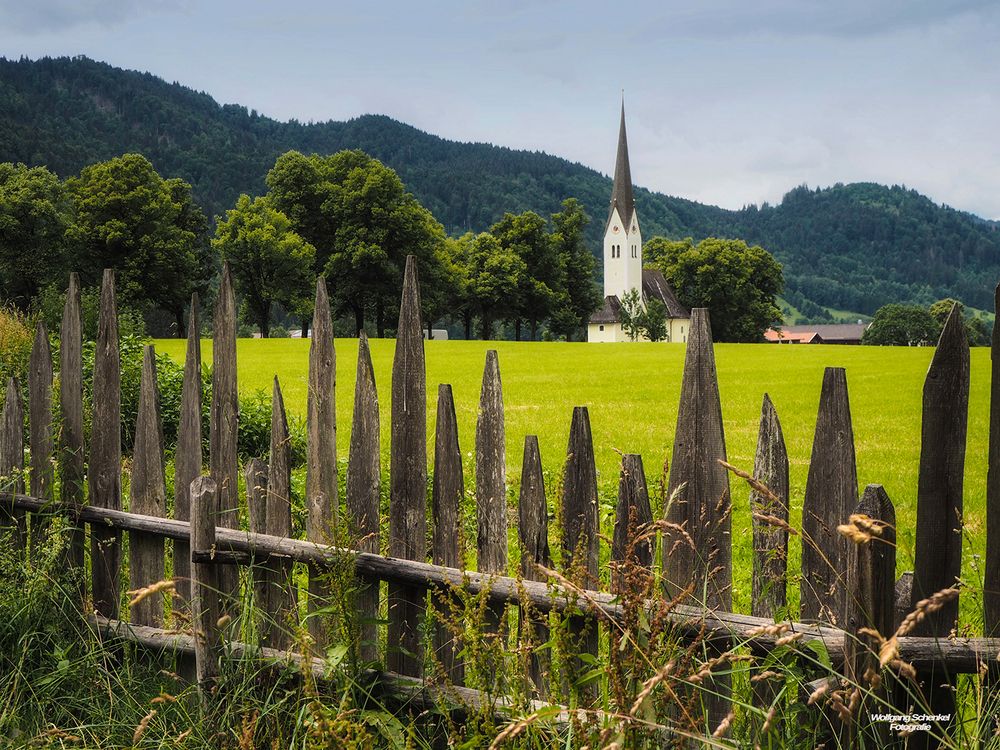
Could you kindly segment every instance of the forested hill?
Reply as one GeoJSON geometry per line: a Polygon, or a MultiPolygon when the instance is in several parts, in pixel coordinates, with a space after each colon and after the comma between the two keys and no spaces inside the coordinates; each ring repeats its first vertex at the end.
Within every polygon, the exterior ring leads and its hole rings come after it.
{"type": "MultiPolygon", "coordinates": [[[[368,115],[345,122],[314,123],[279,122],[237,105],[220,105],[209,96],[147,74],[123,70],[84,58],[9,61],[0,57],[0,160],[45,165],[63,177],[79,172],[82,166],[131,151],[144,153],[164,176],[179,176],[193,184],[195,196],[211,217],[233,206],[240,192],[263,193],[264,176],[278,155],[289,149],[322,153],[358,147],[397,170],[410,190],[453,233],[485,229],[506,211],[536,210],[545,216],[557,210],[564,197],[578,197],[594,220],[589,233],[595,250],[610,196],[610,179],[589,168],[550,155],[489,145],[447,141],[383,116],[368,115]]],[[[740,236],[771,249],[783,263],[792,299],[867,313],[887,301],[928,301],[952,295],[975,307],[989,307],[993,286],[1000,277],[1000,227],[971,215],[941,207],[912,191],[875,185],[848,185],[817,191],[794,189],[779,206],[730,211],[637,188],[636,201],[645,236],[740,236]]]]}

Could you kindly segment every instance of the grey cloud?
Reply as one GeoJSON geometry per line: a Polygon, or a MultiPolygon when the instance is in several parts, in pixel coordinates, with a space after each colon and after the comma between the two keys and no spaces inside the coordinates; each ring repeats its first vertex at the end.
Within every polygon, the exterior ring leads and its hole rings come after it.
{"type": "Polygon", "coordinates": [[[676,36],[723,37],[768,34],[784,36],[858,37],[875,36],[909,29],[929,27],[974,14],[982,20],[997,20],[1000,15],[1000,6],[993,0],[848,0],[836,3],[819,0],[778,0],[768,3],[735,3],[728,0],[712,0],[694,6],[664,11],[656,21],[648,24],[640,34],[643,38],[667,38],[676,36]]]}
{"type": "Polygon", "coordinates": [[[103,27],[113,27],[134,18],[164,9],[186,7],[186,2],[168,2],[160,0],[0,0],[0,27],[27,34],[37,34],[66,31],[86,25],[95,25],[103,27]]]}

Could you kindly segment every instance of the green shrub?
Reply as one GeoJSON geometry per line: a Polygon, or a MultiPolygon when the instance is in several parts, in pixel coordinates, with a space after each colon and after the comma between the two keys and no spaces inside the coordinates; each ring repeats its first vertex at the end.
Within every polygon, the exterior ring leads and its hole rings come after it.
{"type": "Polygon", "coordinates": [[[17,377],[23,392],[25,394],[29,359],[34,336],[30,322],[23,314],[14,309],[0,309],[0,398],[5,398],[7,385],[10,377],[17,377]]]}
{"type": "MultiPolygon", "coordinates": [[[[57,284],[51,284],[43,289],[33,301],[33,308],[46,325],[50,335],[57,335],[60,330],[66,296],[65,288],[57,284]]],[[[89,287],[81,290],[81,322],[84,340],[96,340],[100,305],[100,287],[89,287]]],[[[141,313],[119,303],[117,307],[119,335],[124,338],[131,337],[145,337],[146,327],[141,313]]]]}

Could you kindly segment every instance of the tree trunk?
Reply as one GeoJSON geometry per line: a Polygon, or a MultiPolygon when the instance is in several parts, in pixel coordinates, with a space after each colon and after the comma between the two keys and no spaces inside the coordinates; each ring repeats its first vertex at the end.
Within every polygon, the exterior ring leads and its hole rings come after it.
{"type": "Polygon", "coordinates": [[[466,341],[472,339],[472,328],[473,316],[471,312],[463,312],[462,316],[464,324],[464,333],[466,341]]]}
{"type": "Polygon", "coordinates": [[[530,341],[536,341],[538,323],[537,319],[532,319],[530,322],[530,341]]]}
{"type": "Polygon", "coordinates": [[[489,317],[484,314],[481,318],[481,323],[482,333],[481,338],[484,340],[490,340],[491,336],[491,330],[492,324],[489,317]]]}
{"type": "Polygon", "coordinates": [[[359,335],[364,329],[364,311],[363,306],[351,304],[351,305],[355,318],[355,336],[359,335]]]}
{"type": "Polygon", "coordinates": [[[521,318],[516,318],[514,322],[515,332],[515,340],[520,342],[521,338],[521,318]]]}
{"type": "Polygon", "coordinates": [[[310,322],[310,318],[304,315],[301,320],[301,335],[303,339],[308,338],[309,332],[310,322]]]}
{"type": "Polygon", "coordinates": [[[176,337],[182,339],[186,337],[185,321],[184,316],[184,308],[182,306],[174,310],[176,326],[176,337]]]}
{"type": "Polygon", "coordinates": [[[433,334],[432,323],[428,321],[427,326],[427,340],[431,340],[433,338],[433,334]]]}
{"type": "Polygon", "coordinates": [[[258,309],[256,317],[259,329],[261,334],[261,338],[269,338],[270,326],[270,306],[269,304],[258,309]]]}
{"type": "Polygon", "coordinates": [[[376,322],[377,336],[380,338],[384,338],[385,334],[385,330],[384,311],[382,303],[380,299],[376,304],[376,322]]]}

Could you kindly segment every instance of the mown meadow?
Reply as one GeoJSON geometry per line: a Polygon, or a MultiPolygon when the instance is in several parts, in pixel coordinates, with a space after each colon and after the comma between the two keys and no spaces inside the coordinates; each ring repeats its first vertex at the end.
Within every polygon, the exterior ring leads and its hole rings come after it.
{"type": "MultiPolygon", "coordinates": [[[[452,384],[468,486],[474,479],[473,445],[480,386],[486,350],[498,349],[506,410],[508,485],[512,503],[517,491],[525,434],[538,435],[552,508],[566,450],[572,406],[589,406],[601,494],[602,530],[610,534],[621,452],[642,454],[656,514],[663,510],[659,486],[664,464],[671,452],[685,351],[680,345],[454,341],[426,342],[428,401],[428,454],[432,459],[437,384],[452,384]]],[[[824,367],[835,366],[847,368],[860,486],[881,482],[896,506],[898,525],[898,572],[912,569],[923,381],[934,350],[930,348],[744,345],[724,344],[715,346],[729,461],[742,469],[752,470],[762,396],[770,393],[781,419],[790,459],[792,525],[799,525],[824,367]]],[[[973,349],[965,489],[965,525],[967,541],[963,575],[972,586],[963,603],[963,622],[978,630],[980,574],[975,568],[985,543],[985,493],[990,367],[989,349],[973,349]]],[[[292,339],[240,340],[238,346],[240,391],[269,390],[274,376],[279,376],[289,413],[305,417],[309,341],[292,339]]],[[[737,611],[749,611],[752,550],[747,486],[733,477],[734,604],[737,611]]],[[[349,443],[358,341],[337,339],[338,457],[345,462],[349,443]]],[[[371,347],[382,416],[383,471],[388,471],[391,372],[394,340],[373,339],[371,347]]],[[[183,362],[184,341],[156,340],[156,350],[183,362]]],[[[474,511],[471,499],[466,508],[466,549],[474,550],[474,511]]],[[[790,568],[798,568],[798,537],[790,539],[790,568]]],[[[201,342],[204,362],[211,363],[211,340],[201,342]]],[[[789,606],[797,611],[797,590],[790,586],[789,606]]]]}

